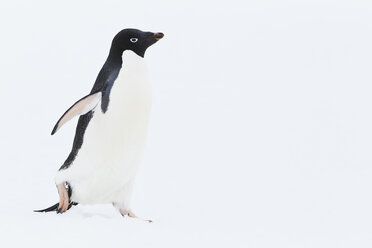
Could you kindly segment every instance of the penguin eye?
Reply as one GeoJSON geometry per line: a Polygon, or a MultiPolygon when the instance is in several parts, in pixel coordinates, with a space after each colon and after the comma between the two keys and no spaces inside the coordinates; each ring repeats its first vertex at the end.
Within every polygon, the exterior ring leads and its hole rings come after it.
{"type": "Polygon", "coordinates": [[[138,40],[138,38],[130,38],[130,40],[132,43],[136,43],[138,40]]]}

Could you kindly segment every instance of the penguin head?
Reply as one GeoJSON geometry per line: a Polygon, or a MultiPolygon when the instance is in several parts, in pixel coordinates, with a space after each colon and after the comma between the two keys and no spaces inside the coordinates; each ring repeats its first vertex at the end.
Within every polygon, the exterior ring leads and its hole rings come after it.
{"type": "Polygon", "coordinates": [[[118,33],[114,38],[112,42],[111,51],[112,52],[116,53],[121,55],[125,50],[130,50],[134,52],[143,58],[147,48],[154,44],[159,40],[164,37],[164,34],[162,33],[143,32],[143,31],[135,29],[124,29],[118,33]]]}

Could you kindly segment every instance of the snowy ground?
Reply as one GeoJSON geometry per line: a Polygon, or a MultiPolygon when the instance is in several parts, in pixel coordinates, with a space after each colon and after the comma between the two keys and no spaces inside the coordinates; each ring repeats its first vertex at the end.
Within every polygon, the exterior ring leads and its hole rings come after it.
{"type": "Polygon", "coordinates": [[[181,2],[163,1],[141,2],[107,1],[103,3],[66,1],[56,4],[49,1],[14,1],[1,6],[0,14],[1,42],[0,51],[2,119],[0,133],[1,165],[0,184],[0,247],[170,247],[294,247],[372,247],[372,165],[372,99],[371,95],[372,41],[372,5],[367,1],[334,1],[330,0],[300,1],[232,1],[227,3],[190,1],[181,2]],[[144,30],[165,32],[166,37],[148,50],[146,57],[155,94],[146,156],[138,177],[132,206],[137,215],[154,220],[151,224],[122,217],[110,206],[77,206],[64,215],[32,213],[33,209],[43,208],[55,203],[58,199],[53,177],[70,150],[76,121],[69,123],[55,136],[50,136],[50,131],[59,117],[70,105],[89,91],[106,57],[113,34],[126,27],[136,27],[144,30]]]}

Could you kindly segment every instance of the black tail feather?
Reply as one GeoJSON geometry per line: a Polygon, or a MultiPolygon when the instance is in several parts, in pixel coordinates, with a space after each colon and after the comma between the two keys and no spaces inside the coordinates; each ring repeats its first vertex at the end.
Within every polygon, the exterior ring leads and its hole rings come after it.
{"type": "MultiPolygon", "coordinates": [[[[52,206],[45,209],[39,210],[34,210],[34,212],[49,212],[56,211],[57,213],[61,213],[58,208],[59,204],[60,203],[56,203],[56,204],[52,206]]],[[[69,183],[67,182],[66,181],[66,186],[68,194],[69,199],[70,198],[72,194],[72,189],[69,183]]],[[[69,202],[69,205],[66,211],[70,209],[73,206],[75,206],[79,204],[75,202],[69,202]]]]}
{"type": "MultiPolygon", "coordinates": [[[[50,212],[54,211],[58,212],[58,209],[59,203],[56,203],[56,204],[52,206],[45,209],[39,210],[34,210],[34,212],[50,212]]],[[[67,210],[68,210],[73,206],[79,205],[77,204],[79,203],[71,202],[70,202],[68,207],[67,210]]]]}
{"type": "Polygon", "coordinates": [[[39,210],[34,210],[34,212],[46,212],[57,211],[59,203],[56,203],[56,204],[52,206],[45,209],[39,210]]]}

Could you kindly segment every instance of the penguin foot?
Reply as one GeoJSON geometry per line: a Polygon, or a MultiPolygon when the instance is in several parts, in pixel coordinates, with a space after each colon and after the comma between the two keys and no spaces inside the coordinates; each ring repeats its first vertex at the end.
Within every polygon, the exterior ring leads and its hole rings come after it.
{"type": "Polygon", "coordinates": [[[127,215],[132,218],[136,218],[140,220],[146,221],[146,222],[150,223],[153,221],[151,220],[147,220],[139,217],[134,214],[131,210],[127,210],[119,209],[120,214],[124,217],[125,216],[127,215]]]}
{"type": "Polygon", "coordinates": [[[65,183],[60,183],[62,184],[58,184],[57,187],[60,198],[60,200],[58,206],[57,213],[62,213],[68,210],[69,206],[70,205],[68,192],[65,186],[65,183]]]}

